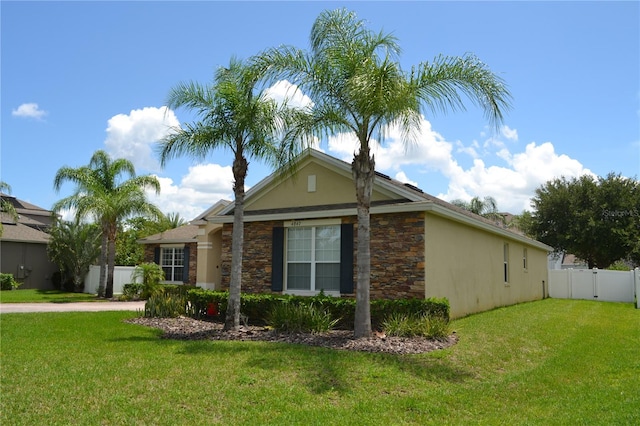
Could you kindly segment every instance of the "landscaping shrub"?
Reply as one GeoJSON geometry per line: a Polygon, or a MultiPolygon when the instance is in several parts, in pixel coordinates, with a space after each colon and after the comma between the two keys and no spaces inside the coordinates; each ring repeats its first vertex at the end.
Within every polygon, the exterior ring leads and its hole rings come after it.
{"type": "Polygon", "coordinates": [[[159,291],[150,296],[145,304],[144,316],[147,317],[173,318],[186,315],[186,299],[183,295],[167,293],[159,291]]]}
{"type": "Polygon", "coordinates": [[[321,309],[317,306],[313,304],[297,304],[284,300],[274,305],[267,318],[267,323],[278,331],[293,333],[297,332],[316,333],[325,332],[331,330],[336,324],[338,320],[331,317],[330,313],[321,309]]]}
{"type": "Polygon", "coordinates": [[[143,287],[140,296],[143,299],[148,299],[155,292],[159,285],[160,281],[164,280],[164,271],[158,264],[152,262],[148,263],[142,263],[135,268],[132,278],[135,280],[141,278],[143,287]]]}
{"type": "MultiPolygon", "coordinates": [[[[321,312],[332,323],[330,328],[353,329],[355,314],[355,300],[328,296],[322,293],[312,297],[308,297],[276,294],[241,294],[241,313],[246,316],[251,324],[272,324],[280,317],[287,318],[298,315],[301,321],[308,317],[318,316],[321,312]],[[290,311],[274,312],[276,308],[290,311]],[[287,304],[289,308],[280,308],[287,304]]],[[[426,334],[437,334],[434,330],[438,328],[447,330],[450,310],[447,299],[419,299],[371,300],[371,319],[373,329],[384,329],[384,323],[390,319],[391,314],[427,318],[430,325],[426,334]]],[[[149,314],[158,311],[164,312],[172,309],[156,308],[156,306],[168,305],[173,306],[177,300],[184,304],[179,315],[186,315],[198,319],[206,317],[208,304],[216,304],[218,317],[225,317],[228,301],[229,292],[207,290],[190,286],[160,285],[158,293],[150,305],[149,314]],[[159,300],[163,298],[171,298],[171,302],[164,303],[159,300]]]]}
{"type": "Polygon", "coordinates": [[[122,290],[122,294],[119,298],[120,300],[125,301],[136,300],[140,299],[143,291],[144,285],[141,283],[128,283],[123,285],[122,290]]]}
{"type": "Polygon", "coordinates": [[[7,273],[0,273],[0,290],[12,290],[17,288],[22,284],[15,280],[13,274],[7,273]]]}
{"type": "Polygon", "coordinates": [[[409,337],[419,336],[429,338],[440,338],[448,336],[448,321],[442,317],[425,314],[418,315],[414,314],[392,313],[382,324],[382,328],[386,335],[390,336],[409,337]]]}

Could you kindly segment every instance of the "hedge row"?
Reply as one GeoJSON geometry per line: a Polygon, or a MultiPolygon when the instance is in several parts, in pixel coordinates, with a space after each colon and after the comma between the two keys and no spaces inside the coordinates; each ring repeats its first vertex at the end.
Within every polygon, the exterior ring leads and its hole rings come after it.
{"type": "MultiPolygon", "coordinates": [[[[249,322],[256,324],[266,324],[266,320],[275,305],[283,303],[298,305],[307,305],[312,304],[329,313],[331,317],[338,320],[337,327],[345,329],[353,329],[356,300],[328,296],[321,293],[312,297],[272,294],[241,294],[241,312],[248,317],[249,322]]],[[[148,307],[145,311],[145,316],[156,316],[165,310],[158,308],[165,299],[172,307],[167,310],[172,316],[179,315],[184,315],[199,319],[210,316],[212,306],[217,316],[224,318],[228,302],[228,292],[207,290],[185,286],[163,286],[163,291],[147,303],[148,307]],[[176,302],[185,308],[176,312],[176,302]]],[[[379,328],[383,321],[392,314],[419,315],[425,315],[449,320],[450,309],[448,299],[414,299],[372,300],[370,304],[372,327],[379,328]]]]}

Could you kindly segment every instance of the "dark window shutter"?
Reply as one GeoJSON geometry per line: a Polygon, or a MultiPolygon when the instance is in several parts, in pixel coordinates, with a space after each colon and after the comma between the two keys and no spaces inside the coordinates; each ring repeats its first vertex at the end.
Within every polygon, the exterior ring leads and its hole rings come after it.
{"type": "Polygon", "coordinates": [[[160,247],[156,247],[154,250],[154,263],[160,265],[160,247]]]}
{"type": "Polygon", "coordinates": [[[272,252],[272,277],[271,290],[274,291],[279,292],[283,291],[284,255],[284,227],[273,227],[272,252]]]}
{"type": "Polygon", "coordinates": [[[341,224],[341,251],[340,274],[340,294],[349,294],[353,293],[353,261],[354,239],[354,228],[353,224],[341,224]]]}
{"type": "Polygon", "coordinates": [[[184,259],[183,264],[184,262],[183,273],[183,283],[189,283],[190,262],[189,259],[190,254],[190,250],[188,246],[185,246],[183,250],[184,255],[184,259]]]}

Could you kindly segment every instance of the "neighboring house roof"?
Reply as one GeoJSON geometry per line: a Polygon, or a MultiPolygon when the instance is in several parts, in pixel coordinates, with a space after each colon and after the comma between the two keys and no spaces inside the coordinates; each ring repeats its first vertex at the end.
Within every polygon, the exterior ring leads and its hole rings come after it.
{"type": "Polygon", "coordinates": [[[578,258],[573,254],[564,254],[562,261],[562,265],[563,267],[576,266],[586,266],[586,262],[578,258]]]}
{"type": "Polygon", "coordinates": [[[3,227],[3,232],[0,240],[5,241],[11,241],[35,243],[48,243],[50,236],[45,232],[50,228],[53,217],[53,212],[39,207],[10,195],[2,193],[0,193],[1,198],[12,205],[16,211],[18,217],[17,219],[7,212],[1,212],[0,217],[3,227]]]}
{"type": "MultiPolygon", "coordinates": [[[[416,186],[395,180],[384,174],[376,172],[375,188],[382,193],[388,194],[392,200],[381,202],[372,202],[370,210],[371,214],[418,211],[429,212],[462,223],[529,244],[548,251],[553,251],[551,247],[508,229],[502,225],[449,203],[432,195],[426,193],[416,186]]],[[[356,215],[356,202],[343,204],[337,204],[299,208],[294,207],[256,211],[245,211],[244,215],[245,221],[258,221],[280,219],[307,219],[324,217],[356,215]]],[[[309,149],[300,155],[297,161],[302,162],[308,159],[319,162],[336,172],[351,179],[352,173],[350,164],[316,150],[309,149]]],[[[277,173],[273,173],[248,190],[245,195],[245,207],[255,197],[262,197],[272,188],[278,185],[282,176],[277,173]]],[[[232,223],[234,203],[230,203],[217,214],[208,216],[207,221],[214,223],[232,223]]]]}
{"type": "Polygon", "coordinates": [[[3,232],[0,240],[4,242],[18,242],[35,243],[48,244],[50,237],[50,235],[44,232],[21,223],[8,223],[3,220],[3,232]]]}

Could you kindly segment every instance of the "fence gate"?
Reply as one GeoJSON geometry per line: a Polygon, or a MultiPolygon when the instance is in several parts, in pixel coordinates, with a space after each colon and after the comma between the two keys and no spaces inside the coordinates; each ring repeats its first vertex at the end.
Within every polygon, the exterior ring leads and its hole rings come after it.
{"type": "Polygon", "coordinates": [[[636,288],[640,288],[640,268],[633,271],[614,271],[594,269],[569,269],[565,270],[549,270],[549,297],[562,298],[596,300],[622,302],[634,302],[634,297],[636,293],[636,288]]]}

